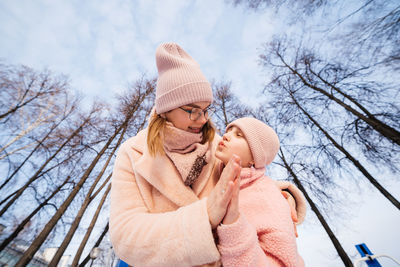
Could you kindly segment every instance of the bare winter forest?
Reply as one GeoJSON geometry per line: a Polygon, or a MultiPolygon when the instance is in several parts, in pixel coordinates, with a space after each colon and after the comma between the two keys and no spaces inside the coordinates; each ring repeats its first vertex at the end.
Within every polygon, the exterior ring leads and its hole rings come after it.
{"type": "MultiPolygon", "coordinates": [[[[228,122],[243,116],[253,116],[266,122],[277,131],[281,142],[281,149],[270,171],[281,178],[290,180],[303,192],[309,205],[308,213],[315,213],[345,266],[353,266],[352,261],[326,217],[333,210],[337,213],[346,208],[346,202],[336,200],[337,196],[350,194],[348,188],[343,188],[343,180],[355,185],[360,180],[366,181],[400,212],[400,198],[381,183],[388,173],[398,182],[400,163],[400,8],[398,4],[385,5],[384,1],[365,1],[360,1],[360,7],[337,22],[335,28],[345,24],[347,31],[331,36],[339,40],[334,44],[341,47],[342,54],[327,57],[324,49],[310,45],[308,41],[282,34],[260,43],[259,68],[267,73],[264,86],[258,90],[262,96],[257,104],[244,103],[232,90],[230,80],[213,81],[215,114],[211,117],[221,134],[228,122]]],[[[90,108],[75,91],[67,77],[48,69],[41,70],[1,60],[0,68],[0,256],[12,248],[23,249],[22,257],[10,260],[9,266],[24,266],[41,261],[46,266],[57,266],[68,253],[70,266],[83,266],[91,264],[90,251],[97,246],[106,252],[94,261],[100,266],[109,265],[114,256],[107,252],[111,245],[107,237],[108,227],[108,196],[111,185],[110,180],[116,151],[122,142],[147,126],[148,116],[153,106],[157,79],[143,74],[125,88],[125,92],[115,96],[115,101],[108,103],[92,101],[90,108]],[[53,256],[47,263],[42,253],[48,248],[53,248],[53,256]]],[[[287,8],[293,23],[304,20],[310,15],[330,8],[331,1],[303,1],[233,0],[227,3],[251,12],[260,12],[267,7],[279,10],[287,8]]],[[[356,193],[348,197],[357,198],[356,193]]]]}

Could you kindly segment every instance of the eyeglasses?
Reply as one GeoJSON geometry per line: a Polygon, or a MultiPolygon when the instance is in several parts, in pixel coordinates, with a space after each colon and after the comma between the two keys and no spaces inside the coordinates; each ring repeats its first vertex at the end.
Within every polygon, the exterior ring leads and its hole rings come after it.
{"type": "Polygon", "coordinates": [[[210,116],[215,112],[215,108],[211,106],[208,106],[207,108],[203,110],[199,108],[185,109],[181,107],[178,107],[189,114],[189,119],[193,121],[196,121],[201,118],[202,115],[204,115],[205,119],[208,120],[209,116],[210,116]]]}

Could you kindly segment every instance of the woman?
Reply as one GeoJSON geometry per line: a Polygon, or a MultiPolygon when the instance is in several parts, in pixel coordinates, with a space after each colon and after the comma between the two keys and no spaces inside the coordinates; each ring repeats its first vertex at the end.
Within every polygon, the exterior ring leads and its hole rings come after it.
{"type": "MultiPolygon", "coordinates": [[[[159,46],[156,52],[156,59],[159,76],[157,83],[155,107],[151,116],[148,127],[123,143],[118,152],[112,179],[110,218],[110,235],[116,254],[127,263],[134,266],[220,266],[220,256],[214,237],[213,232],[224,217],[233,192],[233,181],[240,173],[240,160],[237,156],[232,158],[220,174],[219,169],[219,162],[214,155],[217,145],[221,138],[215,134],[214,128],[208,119],[209,107],[213,100],[212,89],[196,61],[175,43],[167,43],[159,46]]],[[[304,199],[296,199],[297,210],[304,207],[304,199]]]]}

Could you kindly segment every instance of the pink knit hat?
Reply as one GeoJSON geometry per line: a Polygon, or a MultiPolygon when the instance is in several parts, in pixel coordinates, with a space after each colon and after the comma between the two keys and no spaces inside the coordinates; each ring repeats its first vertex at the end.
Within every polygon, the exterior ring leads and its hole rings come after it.
{"type": "Polygon", "coordinates": [[[203,74],[198,63],[176,43],[165,43],[158,46],[156,53],[156,60],[158,71],[158,76],[156,92],[156,109],[157,115],[191,103],[198,102],[207,101],[211,103],[213,100],[213,95],[210,83],[208,81],[203,74]]]}
{"type": "Polygon", "coordinates": [[[271,163],[275,157],[278,152],[280,144],[278,137],[275,131],[270,127],[264,123],[257,119],[248,117],[244,117],[236,120],[229,124],[226,128],[226,130],[233,126],[238,127],[243,133],[249,145],[254,161],[254,168],[262,168],[271,163]]]}

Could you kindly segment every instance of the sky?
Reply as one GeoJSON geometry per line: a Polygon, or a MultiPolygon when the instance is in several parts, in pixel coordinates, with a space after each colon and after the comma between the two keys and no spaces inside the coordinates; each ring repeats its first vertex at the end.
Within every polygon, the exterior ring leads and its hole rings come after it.
{"type": "MultiPolygon", "coordinates": [[[[296,25],[288,26],[286,19],[268,10],[258,13],[247,11],[240,7],[235,7],[221,0],[182,1],[178,0],[152,1],[126,1],[122,0],[106,1],[52,1],[48,0],[26,1],[1,0],[0,5],[0,58],[6,64],[23,64],[39,71],[47,68],[56,73],[68,75],[72,88],[84,95],[88,103],[94,99],[106,101],[127,88],[128,84],[140,78],[144,74],[151,78],[157,74],[154,55],[156,47],[163,42],[177,42],[194,58],[198,61],[205,75],[211,80],[232,82],[232,91],[247,103],[256,102],[264,83],[266,75],[257,64],[258,52],[263,42],[268,42],[275,33],[296,31],[296,25]]],[[[349,256],[354,260],[360,257],[353,245],[365,242],[374,254],[387,254],[400,260],[400,251],[398,243],[400,239],[400,212],[381,196],[369,185],[362,181],[344,185],[348,187],[341,197],[345,203],[341,203],[343,210],[330,212],[327,219],[349,256]]],[[[343,266],[333,246],[310,208],[305,221],[299,228],[298,248],[307,266],[343,266]]],[[[391,176],[379,172],[383,184],[396,197],[400,200],[400,187],[391,176]]],[[[388,260],[381,260],[382,266],[397,266],[388,260]]]]}
{"type": "Polygon", "coordinates": [[[209,79],[222,80],[233,80],[235,88],[250,87],[255,91],[260,88],[262,73],[257,67],[257,47],[259,43],[257,37],[264,36],[268,39],[273,31],[273,26],[267,16],[256,16],[243,20],[244,11],[221,2],[209,1],[47,1],[1,1],[0,28],[2,37],[0,57],[11,63],[23,64],[40,69],[46,67],[58,73],[63,73],[69,76],[75,89],[88,96],[109,98],[115,92],[120,92],[126,88],[128,83],[136,80],[144,73],[150,76],[156,76],[154,52],[159,43],[172,41],[178,43],[196,59],[209,79]],[[268,27],[253,27],[262,24],[268,27]]]}

